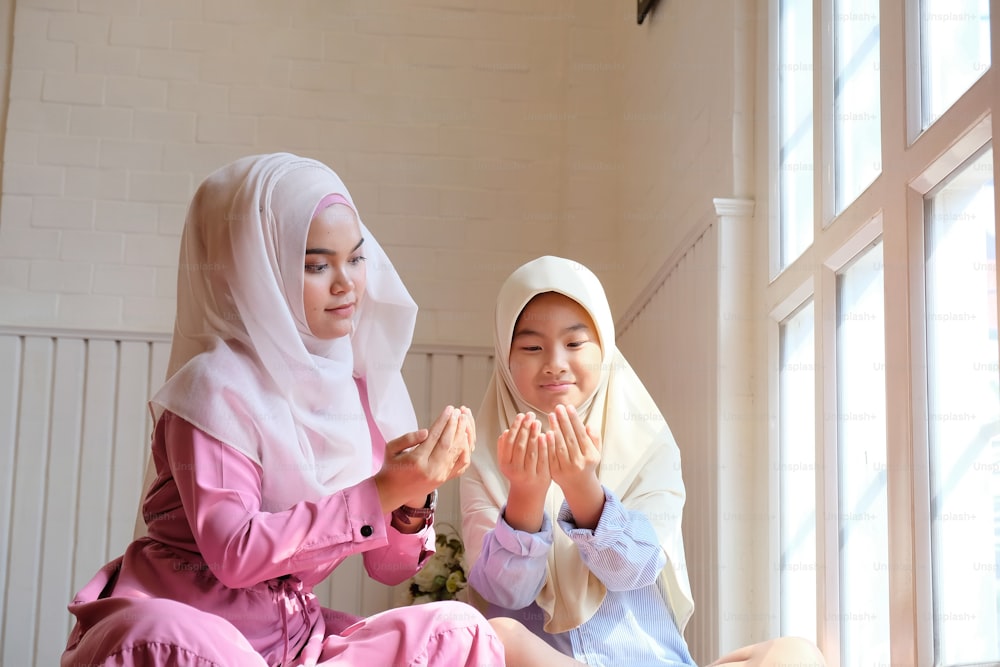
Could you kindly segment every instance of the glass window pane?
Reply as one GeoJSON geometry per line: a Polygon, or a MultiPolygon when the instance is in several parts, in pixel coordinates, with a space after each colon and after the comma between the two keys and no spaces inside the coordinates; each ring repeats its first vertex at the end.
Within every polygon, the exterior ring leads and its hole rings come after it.
{"type": "Polygon", "coordinates": [[[928,127],[956,101],[990,67],[990,23],[989,0],[920,0],[921,87],[923,128],[928,127]]]}
{"type": "Polygon", "coordinates": [[[862,667],[890,664],[888,590],[888,521],[886,475],[885,366],[882,246],[879,242],[838,277],[838,332],[837,339],[838,431],[841,664],[862,667]]]}
{"type": "Polygon", "coordinates": [[[957,174],[946,186],[926,201],[926,288],[928,376],[928,425],[931,489],[931,541],[936,665],[953,665],[1000,661],[1000,460],[1000,392],[998,388],[998,359],[994,205],[992,153],[987,152],[957,174]]]}
{"type": "Polygon", "coordinates": [[[836,213],[840,213],[872,183],[881,171],[880,106],[880,53],[879,0],[835,0],[834,39],[834,160],[836,213]]]}
{"type": "Polygon", "coordinates": [[[780,325],[779,416],[779,462],[781,566],[780,575],[780,607],[781,635],[786,636],[801,636],[816,641],[817,621],[816,503],[814,322],[814,307],[811,301],[780,325]]]}
{"type": "Polygon", "coordinates": [[[812,242],[814,213],[813,124],[813,87],[812,0],[781,0],[779,7],[779,93],[780,170],[779,181],[780,203],[780,268],[788,267],[812,242]]]}

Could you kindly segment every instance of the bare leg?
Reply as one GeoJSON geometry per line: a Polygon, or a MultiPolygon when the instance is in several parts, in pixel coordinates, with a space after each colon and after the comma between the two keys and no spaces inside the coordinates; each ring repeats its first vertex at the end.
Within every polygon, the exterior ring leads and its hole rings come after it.
{"type": "Polygon", "coordinates": [[[785,667],[792,665],[799,667],[826,667],[826,661],[816,646],[810,641],[796,637],[781,637],[741,648],[726,655],[713,662],[707,667],[785,667]]]}
{"type": "Polygon", "coordinates": [[[497,617],[489,621],[504,646],[506,659],[506,667],[578,667],[583,664],[557,651],[543,640],[534,634],[518,621],[504,617],[497,617]]]}

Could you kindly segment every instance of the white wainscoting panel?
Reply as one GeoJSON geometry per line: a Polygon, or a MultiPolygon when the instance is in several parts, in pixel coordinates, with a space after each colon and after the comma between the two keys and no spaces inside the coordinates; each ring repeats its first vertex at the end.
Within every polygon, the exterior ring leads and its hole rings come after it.
{"type": "Polygon", "coordinates": [[[697,225],[618,324],[618,344],[666,417],[681,450],[683,477],[687,493],[682,530],[695,610],[684,635],[698,665],[714,661],[720,654],[767,637],[769,610],[758,608],[761,587],[760,552],[765,546],[766,523],[755,522],[766,494],[754,482],[766,451],[755,456],[752,381],[752,274],[750,234],[754,205],[749,199],[715,199],[713,213],[697,225]]]}
{"type": "Polygon", "coordinates": [[[120,553],[131,538],[151,426],[145,403],[156,378],[163,378],[163,353],[168,344],[165,338],[111,337],[91,334],[0,329],[0,432],[3,461],[0,477],[0,534],[3,538],[0,553],[0,595],[3,623],[0,632],[0,665],[56,665],[71,624],[66,607],[72,596],[103,564],[120,553]]]}
{"type": "Polygon", "coordinates": [[[693,657],[701,664],[714,660],[718,639],[717,571],[718,555],[715,531],[717,515],[715,426],[716,354],[714,345],[716,321],[716,227],[712,225],[703,230],[670,264],[657,289],[649,294],[644,306],[619,325],[618,345],[653,397],[667,421],[681,451],[686,497],[682,530],[695,611],[685,633],[693,657]]]}
{"type": "MultiPolygon", "coordinates": [[[[168,335],[129,335],[0,327],[0,665],[56,665],[72,623],[66,605],[98,568],[121,553],[132,538],[152,427],[146,403],[164,377],[169,351],[168,335]]],[[[407,358],[404,372],[422,426],[448,404],[478,407],[491,370],[491,351],[479,348],[415,347],[407,358]]],[[[365,577],[359,556],[349,560],[316,591],[326,605],[366,615],[406,602],[404,584],[391,589],[365,577]]],[[[448,484],[441,492],[439,519],[457,526],[460,513],[457,485],[448,484]]]]}

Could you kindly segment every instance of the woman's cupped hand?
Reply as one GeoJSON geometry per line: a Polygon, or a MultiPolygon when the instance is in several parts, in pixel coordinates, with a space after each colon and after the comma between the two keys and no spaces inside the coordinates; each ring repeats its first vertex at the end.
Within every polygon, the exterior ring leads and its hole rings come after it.
{"type": "Polygon", "coordinates": [[[427,495],[449,480],[461,475],[469,466],[475,445],[475,422],[471,410],[464,406],[447,406],[429,427],[405,434],[386,443],[385,459],[381,469],[374,477],[384,512],[389,512],[402,505],[420,507],[424,505],[427,495]]]}

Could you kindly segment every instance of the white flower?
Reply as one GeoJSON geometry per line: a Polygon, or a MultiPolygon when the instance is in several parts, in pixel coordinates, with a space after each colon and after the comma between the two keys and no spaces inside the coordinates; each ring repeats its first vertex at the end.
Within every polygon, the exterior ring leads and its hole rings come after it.
{"type": "Polygon", "coordinates": [[[451,572],[450,568],[444,558],[436,552],[425,564],[421,570],[414,575],[413,582],[418,586],[420,590],[426,593],[437,592],[444,584],[451,572]]]}
{"type": "Polygon", "coordinates": [[[409,593],[412,604],[418,604],[426,602],[455,599],[467,584],[462,558],[464,551],[464,545],[454,529],[446,524],[441,524],[435,542],[435,553],[427,560],[422,569],[410,579],[409,593]]]}

